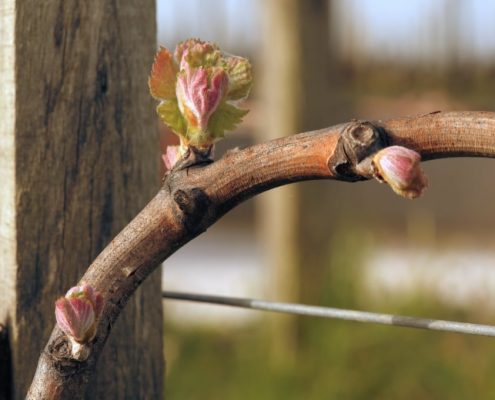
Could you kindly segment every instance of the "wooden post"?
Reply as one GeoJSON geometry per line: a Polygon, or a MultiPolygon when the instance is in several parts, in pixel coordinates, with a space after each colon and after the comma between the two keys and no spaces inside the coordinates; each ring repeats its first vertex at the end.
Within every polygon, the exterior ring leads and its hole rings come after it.
{"type": "MultiPolygon", "coordinates": [[[[39,354],[47,340],[54,323],[54,301],[76,282],[90,263],[103,248],[152,197],[159,185],[158,168],[158,145],[153,101],[148,93],[147,79],[156,44],[155,1],[105,0],[31,2],[27,0],[2,0],[0,7],[0,175],[0,323],[5,323],[9,331],[13,371],[13,399],[23,399],[34,374],[39,354]]],[[[113,330],[86,398],[95,399],[155,399],[163,397],[162,313],[159,270],[134,295],[113,330]]]]}
{"type": "MultiPolygon", "coordinates": [[[[274,0],[264,3],[265,42],[263,55],[264,79],[263,90],[265,105],[265,114],[263,118],[263,139],[289,135],[299,131],[314,129],[319,126],[324,126],[322,122],[328,115],[328,101],[331,96],[328,87],[329,70],[328,66],[328,0],[274,0]]],[[[267,262],[271,269],[271,291],[278,301],[298,301],[300,297],[301,263],[299,232],[302,224],[299,211],[301,196],[296,186],[285,186],[263,195],[260,199],[259,227],[267,262]]],[[[297,332],[294,316],[286,315],[271,316],[271,353],[276,364],[285,365],[295,360],[295,353],[297,346],[297,332]]]]}

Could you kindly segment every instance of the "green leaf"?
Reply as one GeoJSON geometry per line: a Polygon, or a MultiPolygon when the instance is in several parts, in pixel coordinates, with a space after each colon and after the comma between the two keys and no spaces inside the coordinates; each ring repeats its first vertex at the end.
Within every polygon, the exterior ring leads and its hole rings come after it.
{"type": "Polygon", "coordinates": [[[159,116],[170,129],[180,136],[185,136],[187,128],[186,122],[180,111],[178,106],[177,99],[162,101],[157,108],[157,112],[159,116]]]}
{"type": "Polygon", "coordinates": [[[238,100],[246,98],[250,91],[252,84],[252,76],[251,65],[247,59],[233,56],[224,59],[223,63],[223,67],[226,71],[229,77],[229,87],[227,95],[227,99],[232,100],[238,100]]]}
{"type": "Polygon", "coordinates": [[[240,109],[224,101],[213,114],[210,118],[208,125],[208,129],[209,133],[213,139],[220,138],[224,138],[224,132],[235,129],[237,125],[241,122],[243,117],[247,114],[249,110],[240,109]]]}

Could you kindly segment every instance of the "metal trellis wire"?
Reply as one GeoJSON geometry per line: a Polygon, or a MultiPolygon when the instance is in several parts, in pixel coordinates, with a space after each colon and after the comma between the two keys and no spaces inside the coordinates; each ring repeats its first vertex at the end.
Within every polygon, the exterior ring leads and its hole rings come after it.
{"type": "Polygon", "coordinates": [[[244,308],[256,310],[278,312],[293,314],[345,320],[358,322],[407,327],[432,330],[484,336],[495,336],[495,326],[424,318],[361,311],[327,307],[288,303],[275,302],[253,299],[179,292],[167,291],[163,291],[162,297],[168,299],[198,302],[244,308]]]}

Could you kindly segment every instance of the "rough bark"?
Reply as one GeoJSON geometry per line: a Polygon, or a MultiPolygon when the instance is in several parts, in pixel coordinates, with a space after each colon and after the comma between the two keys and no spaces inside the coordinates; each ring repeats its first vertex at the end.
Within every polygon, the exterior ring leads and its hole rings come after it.
{"type": "MultiPolygon", "coordinates": [[[[54,0],[34,3],[26,0],[1,1],[1,91],[0,174],[2,178],[0,247],[2,251],[0,289],[0,322],[6,322],[9,328],[14,376],[14,399],[24,398],[35,371],[37,360],[54,322],[54,301],[78,280],[89,263],[150,199],[158,186],[154,104],[147,90],[147,77],[155,49],[155,5],[154,1],[108,0],[54,0]]],[[[99,373],[82,393],[92,399],[161,398],[163,389],[162,315],[160,295],[160,278],[157,273],[136,295],[114,327],[115,332],[102,354],[99,373]]]]}
{"type": "Polygon", "coordinates": [[[232,151],[220,160],[211,164],[186,167],[177,166],[167,177],[160,191],[143,210],[103,251],[90,266],[81,280],[101,292],[106,301],[95,339],[90,345],[91,353],[86,362],[71,360],[69,344],[64,334],[56,326],[39,362],[37,371],[28,399],[78,399],[83,393],[114,323],[132,294],[159,263],[187,242],[201,233],[228,211],[242,201],[270,188],[297,181],[313,179],[336,179],[352,182],[368,179],[369,171],[363,169],[362,160],[381,148],[396,144],[407,146],[421,153],[425,159],[461,156],[495,157],[495,113],[481,112],[461,112],[457,113],[434,113],[419,117],[395,119],[383,122],[352,122],[321,130],[279,139],[238,151],[232,151]]]}

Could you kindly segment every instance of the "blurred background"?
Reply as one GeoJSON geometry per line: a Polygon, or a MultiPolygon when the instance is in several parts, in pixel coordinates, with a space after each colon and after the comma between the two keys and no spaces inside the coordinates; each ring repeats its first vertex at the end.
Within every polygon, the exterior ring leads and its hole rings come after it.
{"type": "MultiPolygon", "coordinates": [[[[389,188],[374,181],[356,184],[326,181],[300,183],[273,190],[239,206],[208,231],[165,261],[163,289],[256,298],[484,323],[495,323],[494,161],[468,158],[435,161],[423,164],[431,184],[424,197],[413,202],[395,196],[389,188]]],[[[354,118],[379,119],[444,110],[493,110],[495,103],[495,2],[480,0],[397,1],[375,0],[157,0],[158,43],[172,49],[180,41],[193,36],[215,42],[225,51],[250,58],[254,68],[255,85],[246,107],[251,110],[242,125],[218,146],[217,158],[227,149],[328,126],[354,118]]],[[[167,377],[166,392],[173,399],[487,399],[495,398],[495,340],[488,338],[288,316],[166,300],[165,304],[167,377]]],[[[177,140],[162,126],[162,147],[177,140]]]]}

